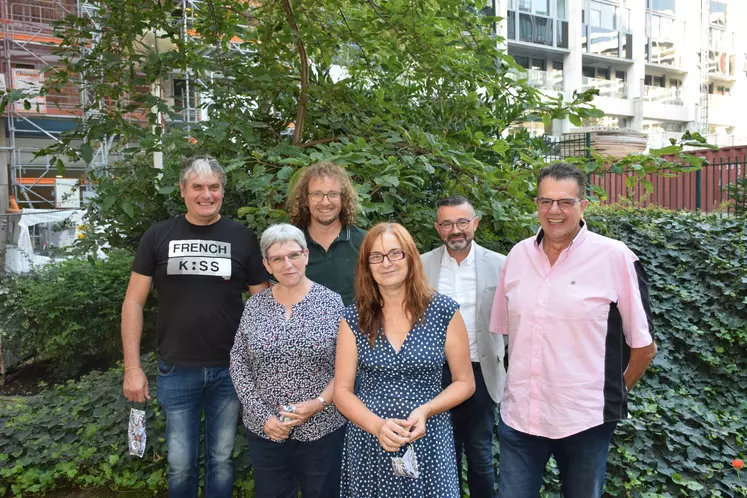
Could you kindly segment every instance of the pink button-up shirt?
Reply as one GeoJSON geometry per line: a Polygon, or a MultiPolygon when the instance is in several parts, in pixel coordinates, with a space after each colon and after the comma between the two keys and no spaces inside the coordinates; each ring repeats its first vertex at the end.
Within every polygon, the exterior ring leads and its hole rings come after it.
{"type": "Polygon", "coordinates": [[[575,238],[552,266],[542,247],[543,231],[517,244],[510,252],[503,266],[492,309],[490,331],[509,335],[509,355],[507,379],[501,410],[502,419],[511,428],[528,434],[555,439],[567,437],[609,421],[627,418],[627,392],[623,377],[629,358],[630,348],[642,348],[652,343],[652,326],[645,275],[636,256],[623,243],[588,231],[585,223],[575,238]]]}

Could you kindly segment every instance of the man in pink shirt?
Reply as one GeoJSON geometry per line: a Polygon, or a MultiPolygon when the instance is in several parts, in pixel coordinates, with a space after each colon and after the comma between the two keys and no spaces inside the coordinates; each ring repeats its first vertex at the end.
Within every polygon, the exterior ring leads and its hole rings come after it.
{"type": "Polygon", "coordinates": [[[491,315],[491,332],[508,335],[508,371],[499,424],[500,456],[498,498],[538,498],[546,463],[551,455],[556,458],[565,498],[599,498],[603,490],[609,444],[618,421],[627,417],[627,394],[641,377],[655,355],[646,277],[638,259],[623,243],[588,231],[582,216],[587,206],[585,174],[573,165],[557,163],[543,169],[539,175],[537,205],[541,228],[537,235],[521,242],[512,249],[503,265],[491,315]]]}

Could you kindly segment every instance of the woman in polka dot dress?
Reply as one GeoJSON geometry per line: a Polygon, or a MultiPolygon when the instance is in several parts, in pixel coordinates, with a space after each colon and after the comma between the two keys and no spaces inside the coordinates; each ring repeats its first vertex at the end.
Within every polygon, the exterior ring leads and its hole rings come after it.
{"type": "Polygon", "coordinates": [[[334,401],[340,411],[350,420],[344,446],[340,497],[348,498],[459,498],[459,489],[452,425],[447,411],[470,397],[474,391],[474,381],[469,354],[468,336],[456,302],[433,291],[427,284],[419,254],[410,234],[398,223],[381,223],[372,228],[362,243],[356,277],[356,304],[344,310],[338,338],[335,373],[334,401]],[[418,477],[394,475],[392,457],[403,457],[410,447],[415,451],[419,473],[418,477]],[[453,378],[452,384],[442,391],[441,382],[444,362],[448,362],[453,378]],[[353,394],[357,375],[360,379],[359,392],[353,394]]]}

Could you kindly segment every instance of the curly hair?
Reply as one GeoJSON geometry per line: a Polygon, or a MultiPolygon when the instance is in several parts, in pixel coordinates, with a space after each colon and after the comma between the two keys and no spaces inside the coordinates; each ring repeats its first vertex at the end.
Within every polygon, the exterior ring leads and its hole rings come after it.
{"type": "Polygon", "coordinates": [[[358,314],[359,327],[368,340],[372,348],[381,329],[382,336],[386,336],[383,326],[384,320],[383,308],[384,302],[377,283],[374,278],[368,259],[377,240],[385,233],[392,233],[398,240],[405,254],[409,267],[407,276],[404,281],[405,289],[405,298],[404,309],[411,318],[411,326],[425,319],[425,311],[435,292],[428,282],[419,252],[410,233],[401,224],[384,222],[376,225],[370,230],[361,244],[359,257],[357,266],[355,287],[356,291],[356,307],[358,314]]]}
{"type": "Polygon", "coordinates": [[[289,199],[290,223],[301,229],[306,229],[310,221],[310,211],[308,205],[308,187],[310,182],[319,178],[329,178],[337,181],[341,189],[341,205],[340,220],[342,224],[347,226],[356,225],[357,221],[357,210],[359,202],[358,194],[354,188],[346,171],[339,165],[326,161],[313,164],[304,169],[298,179],[289,199]]]}

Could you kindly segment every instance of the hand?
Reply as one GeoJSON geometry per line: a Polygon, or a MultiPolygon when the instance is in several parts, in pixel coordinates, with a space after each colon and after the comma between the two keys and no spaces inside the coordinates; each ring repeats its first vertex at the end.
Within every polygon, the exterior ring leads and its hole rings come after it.
{"type": "Polygon", "coordinates": [[[409,441],[410,431],[410,427],[407,421],[399,419],[387,419],[382,421],[379,427],[376,435],[379,442],[383,449],[388,452],[395,452],[399,451],[401,447],[409,441]]]}
{"type": "Polygon", "coordinates": [[[271,416],[264,425],[264,432],[271,440],[277,442],[285,440],[289,437],[290,432],[292,428],[288,423],[284,423],[279,420],[277,416],[271,416]]]}
{"type": "Polygon", "coordinates": [[[409,435],[409,442],[413,442],[425,436],[426,434],[426,423],[430,415],[430,404],[425,404],[412,411],[406,422],[409,426],[411,431],[409,435]]]}
{"type": "Polygon", "coordinates": [[[287,423],[291,428],[306,423],[311,418],[323,410],[323,404],[317,399],[312,400],[308,400],[291,406],[295,406],[295,413],[282,411],[282,407],[281,405],[279,414],[290,419],[287,423]]]}
{"type": "Polygon", "coordinates": [[[142,368],[134,368],[124,373],[123,390],[125,396],[127,400],[140,403],[151,399],[148,390],[148,380],[142,368]]]}

